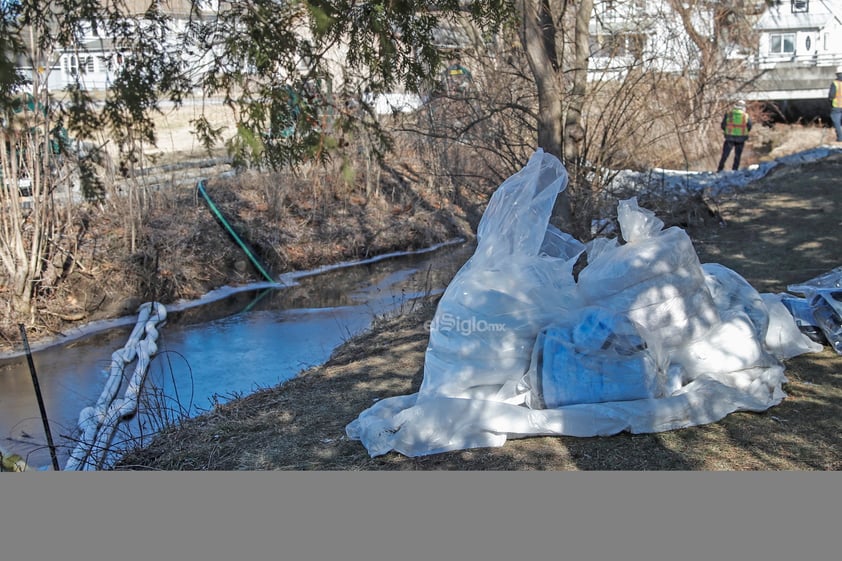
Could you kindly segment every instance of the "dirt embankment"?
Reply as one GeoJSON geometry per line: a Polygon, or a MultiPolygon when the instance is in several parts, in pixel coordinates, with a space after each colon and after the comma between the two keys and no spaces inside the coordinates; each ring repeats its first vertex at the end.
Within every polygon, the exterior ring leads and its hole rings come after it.
{"type": "MultiPolygon", "coordinates": [[[[394,452],[371,459],[362,445],[345,437],[345,426],[378,399],[416,392],[421,384],[428,334],[423,325],[435,312],[435,300],[409,314],[385,321],[338,349],[325,365],[311,369],[279,387],[264,390],[226,404],[159,435],[149,446],[131,452],[116,469],[169,470],[833,470],[842,469],[842,358],[826,346],[823,352],[798,356],[786,362],[785,401],[762,413],[733,413],[717,423],[662,433],[589,438],[539,437],[511,440],[499,448],[481,448],[410,459],[394,452]]],[[[801,282],[842,264],[842,191],[838,179],[842,173],[842,155],[814,163],[777,169],[760,182],[718,200],[718,219],[686,226],[702,262],[718,262],[736,271],[761,292],[785,292],[789,283],[801,282]]]]}
{"type": "MultiPolygon", "coordinates": [[[[322,178],[301,179],[279,174],[248,173],[227,177],[209,178],[204,184],[216,208],[257,259],[257,267],[198,193],[195,181],[156,192],[149,200],[142,224],[133,233],[133,220],[119,207],[89,207],[80,209],[78,242],[72,263],[62,259],[50,264],[49,278],[55,287],[43,293],[37,304],[36,322],[27,326],[27,338],[32,345],[61,341],[63,331],[95,321],[135,314],[140,304],[148,301],[171,302],[195,299],[216,288],[266,280],[260,269],[275,277],[286,272],[297,271],[394,252],[425,248],[442,242],[473,236],[472,211],[480,201],[456,202],[436,192],[410,188],[405,175],[396,172],[380,183],[376,192],[337,196],[336,187],[322,178]]],[[[19,351],[22,344],[17,322],[9,317],[0,321],[0,352],[19,351]]]]}
{"type": "MultiPolygon", "coordinates": [[[[39,345],[60,342],[66,331],[99,320],[134,315],[142,303],[155,300],[164,304],[197,298],[216,288],[265,280],[261,272],[220,223],[197,192],[197,181],[204,178],[207,191],[235,233],[242,238],[265,270],[274,275],[390,253],[425,248],[441,242],[471,237],[489,192],[442,190],[419,179],[426,172],[404,162],[390,162],[371,177],[358,177],[349,185],[339,168],[300,169],[297,173],[264,173],[249,171],[233,175],[230,165],[204,166],[207,162],[225,160],[221,144],[211,160],[193,136],[191,121],[201,114],[230,134],[233,121],[230,109],[220,103],[206,106],[196,102],[163,112],[156,120],[158,143],[144,151],[143,165],[137,168],[138,179],[121,181],[118,194],[102,204],[79,208],[74,223],[72,258],[61,251],[47,265],[33,316],[15,318],[9,305],[0,306],[0,354],[21,351],[20,322],[25,324],[29,343],[39,345]]],[[[7,289],[0,278],[0,297],[7,289]]]]}

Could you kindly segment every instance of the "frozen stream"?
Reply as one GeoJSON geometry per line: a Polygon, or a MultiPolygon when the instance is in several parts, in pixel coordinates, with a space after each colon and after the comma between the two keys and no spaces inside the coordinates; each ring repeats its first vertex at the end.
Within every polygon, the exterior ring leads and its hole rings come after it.
{"type": "MultiPolygon", "coordinates": [[[[368,328],[375,317],[408,308],[417,297],[441,292],[457,269],[470,257],[472,248],[461,243],[430,250],[313,272],[283,279],[289,286],[273,289],[261,284],[221,292],[199,301],[167,305],[168,320],[159,326],[158,349],[150,365],[137,417],[118,430],[111,447],[119,450],[121,442],[155,433],[163,423],[194,415],[230,399],[285,382],[307,368],[323,363],[338,345],[368,328]]],[[[33,360],[59,461],[62,468],[76,443],[79,411],[95,402],[108,376],[112,352],[124,346],[137,318],[130,317],[100,326],[90,325],[85,333],[61,344],[33,349],[33,360]]],[[[26,355],[0,357],[0,448],[21,455],[31,467],[53,469],[26,355]]],[[[125,378],[130,376],[134,365],[126,368],[125,378]]]]}

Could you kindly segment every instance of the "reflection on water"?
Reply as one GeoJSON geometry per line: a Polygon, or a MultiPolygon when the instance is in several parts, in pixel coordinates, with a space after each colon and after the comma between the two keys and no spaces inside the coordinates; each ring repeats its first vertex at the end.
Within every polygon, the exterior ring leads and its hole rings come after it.
{"type": "MultiPolygon", "coordinates": [[[[441,292],[461,265],[469,258],[472,248],[463,243],[430,252],[337,269],[297,279],[294,286],[241,291],[207,304],[169,311],[166,322],[159,326],[158,349],[149,368],[138,416],[118,430],[112,445],[119,450],[120,442],[154,434],[162,425],[195,415],[229,399],[280,384],[308,368],[323,363],[338,345],[369,327],[373,317],[409,307],[414,299],[441,292]]],[[[61,467],[75,446],[77,418],[82,409],[96,401],[108,376],[112,353],[125,345],[134,323],[98,332],[33,352],[33,360],[61,467]]],[[[25,355],[0,360],[0,448],[22,455],[30,466],[52,468],[32,381],[25,355]]],[[[129,365],[124,377],[129,379],[135,364],[129,365]]]]}

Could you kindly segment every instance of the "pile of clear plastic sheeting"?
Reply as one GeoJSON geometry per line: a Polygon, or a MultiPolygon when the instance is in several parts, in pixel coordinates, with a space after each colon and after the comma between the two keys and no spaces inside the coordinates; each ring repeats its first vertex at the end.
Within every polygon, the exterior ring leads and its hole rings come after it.
{"type": "Polygon", "coordinates": [[[507,439],[542,435],[597,436],[622,432],[651,433],[716,422],[734,411],[764,411],[784,399],[784,359],[824,348],[804,335],[778,297],[759,294],[738,273],[718,264],[701,264],[687,234],[678,227],[667,228],[651,211],[638,207],[635,197],[618,203],[618,218],[623,240],[599,238],[584,244],[549,224],[554,201],[567,184],[567,171],[558,159],[538,149],[523,169],[506,180],[494,193],[479,224],[477,250],[455,276],[442,297],[432,321],[421,386],[415,394],[382,398],[346,426],[346,435],[361,442],[372,457],[395,451],[411,457],[477,447],[503,446],[507,439]],[[584,251],[588,262],[575,278],[572,270],[584,251]]]}
{"type": "Polygon", "coordinates": [[[795,318],[802,330],[811,335],[813,340],[828,343],[837,354],[842,355],[842,265],[805,282],[787,286],[790,291],[803,294],[803,299],[787,294],[783,294],[782,299],[795,318]]]}

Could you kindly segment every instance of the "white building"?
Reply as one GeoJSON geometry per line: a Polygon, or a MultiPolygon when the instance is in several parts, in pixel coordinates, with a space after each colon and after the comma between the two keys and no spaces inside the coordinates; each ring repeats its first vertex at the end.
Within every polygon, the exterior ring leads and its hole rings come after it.
{"type": "Polygon", "coordinates": [[[792,66],[805,67],[835,67],[842,62],[842,0],[789,0],[779,2],[765,12],[756,25],[756,29],[760,32],[759,45],[756,60],[758,67],[762,69],[777,68],[792,66]]]}
{"type": "MultiPolygon", "coordinates": [[[[106,89],[113,81],[129,53],[120,50],[112,38],[101,33],[96,33],[90,27],[82,30],[77,44],[54,54],[50,60],[38,61],[38,72],[51,91],[59,91],[79,80],[84,89],[92,91],[106,89]]],[[[160,8],[172,18],[174,33],[168,40],[175,41],[179,32],[184,30],[190,19],[190,0],[124,0],[130,15],[144,14],[151,4],[157,2],[160,8]]],[[[218,8],[218,0],[207,0],[200,5],[201,17],[212,17],[218,8]]],[[[30,64],[23,61],[18,65],[25,75],[34,70],[30,64]]]]}
{"type": "MultiPolygon", "coordinates": [[[[590,26],[590,45],[589,76],[593,81],[612,73],[622,73],[632,66],[643,67],[664,72],[681,72],[698,66],[698,50],[686,31],[682,21],[665,0],[597,0],[594,4],[594,11],[590,26]]],[[[712,14],[702,6],[692,15],[692,26],[704,34],[713,34],[712,14]]]]}
{"type": "Polygon", "coordinates": [[[758,50],[752,61],[764,74],[756,83],[756,90],[746,95],[750,99],[798,101],[809,100],[824,101],[837,66],[842,65],[842,0],[783,0],[767,9],[756,25],[759,36],[758,50]]]}
{"type": "MultiPolygon", "coordinates": [[[[763,2],[745,2],[742,6],[752,30],[756,35],[756,46],[750,50],[727,44],[721,45],[723,58],[743,61],[751,81],[738,95],[746,99],[773,103],[785,115],[801,118],[825,118],[827,92],[837,67],[842,65],[842,0],[779,0],[770,6],[763,2]]],[[[596,81],[620,72],[632,64],[668,72],[692,70],[698,63],[698,50],[689,38],[682,21],[665,0],[596,0],[591,25],[591,58],[589,62],[589,78],[596,81]]],[[[712,8],[705,12],[705,2],[700,2],[691,22],[695,29],[711,37],[714,33],[712,8]]],[[[717,3],[709,3],[710,9],[717,3]]]]}

